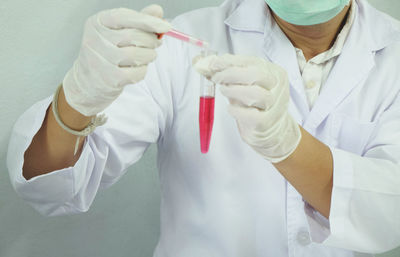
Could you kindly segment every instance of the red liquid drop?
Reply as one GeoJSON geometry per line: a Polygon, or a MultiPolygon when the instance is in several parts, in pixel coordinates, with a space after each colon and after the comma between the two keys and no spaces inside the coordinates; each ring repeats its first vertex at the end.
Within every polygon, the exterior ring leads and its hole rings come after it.
{"type": "Polygon", "coordinates": [[[200,97],[199,121],[200,127],[200,134],[201,152],[203,153],[207,153],[209,149],[212,132],[214,119],[214,108],[215,98],[213,97],[200,97]]]}

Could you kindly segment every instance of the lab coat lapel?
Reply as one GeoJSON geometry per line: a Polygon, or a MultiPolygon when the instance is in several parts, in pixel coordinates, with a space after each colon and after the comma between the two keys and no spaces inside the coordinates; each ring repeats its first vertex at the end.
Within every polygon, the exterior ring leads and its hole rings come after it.
{"type": "Polygon", "coordinates": [[[361,82],[367,78],[369,71],[374,67],[374,54],[370,47],[369,42],[370,42],[369,33],[362,24],[359,13],[357,13],[355,21],[347,39],[341,54],[338,58],[325,84],[322,89],[320,94],[309,116],[305,122],[304,127],[306,129],[316,129],[324,120],[351,92],[354,88],[358,86],[361,82]]]}
{"type": "Polygon", "coordinates": [[[289,110],[299,124],[303,124],[304,119],[309,115],[309,109],[307,100],[300,71],[297,60],[295,49],[292,44],[270,15],[269,20],[266,22],[264,44],[264,54],[270,61],[282,67],[287,71],[291,88],[291,101],[289,106],[289,110]]]}
{"type": "Polygon", "coordinates": [[[289,73],[289,80],[291,87],[291,95],[292,101],[290,102],[289,109],[291,113],[301,125],[309,113],[307,99],[303,87],[303,83],[297,62],[295,50],[291,43],[280,29],[271,16],[269,9],[264,0],[244,0],[239,5],[229,16],[224,23],[230,27],[231,47],[230,52],[236,54],[242,54],[258,56],[265,58],[283,67],[289,73]]]}
{"type": "Polygon", "coordinates": [[[241,2],[239,6],[233,11],[225,21],[225,24],[230,27],[229,34],[231,45],[229,51],[230,53],[235,54],[245,55],[262,56],[262,40],[264,31],[266,15],[265,16],[266,8],[266,3],[262,0],[246,0],[241,2]]]}

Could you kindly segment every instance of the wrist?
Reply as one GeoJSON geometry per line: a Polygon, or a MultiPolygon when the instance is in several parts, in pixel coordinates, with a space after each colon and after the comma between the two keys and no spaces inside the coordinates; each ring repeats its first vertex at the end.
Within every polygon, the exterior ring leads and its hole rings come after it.
{"type": "Polygon", "coordinates": [[[81,119],[79,121],[75,120],[75,124],[80,122],[82,123],[86,121],[86,119],[90,118],[90,122],[89,123],[84,129],[78,130],[72,128],[65,124],[62,120],[59,113],[59,105],[58,107],[59,101],[60,91],[62,91],[62,85],[60,85],[57,89],[55,94],[54,97],[52,105],[52,109],[54,117],[59,126],[65,131],[75,136],[78,136],[76,141],[74,153],[75,156],[79,148],[80,140],[81,137],[85,137],[92,133],[96,128],[97,127],[103,125],[107,120],[107,119],[104,114],[102,115],[91,117],[81,116],[83,115],[77,116],[81,119]]]}
{"type": "MultiPolygon", "coordinates": [[[[69,105],[66,99],[63,87],[62,86],[58,97],[58,111],[60,118],[65,125],[74,130],[80,131],[87,127],[90,123],[92,119],[95,116],[86,116],[82,114],[69,105]]],[[[52,104],[52,108],[54,108],[54,104],[52,104]]]]}

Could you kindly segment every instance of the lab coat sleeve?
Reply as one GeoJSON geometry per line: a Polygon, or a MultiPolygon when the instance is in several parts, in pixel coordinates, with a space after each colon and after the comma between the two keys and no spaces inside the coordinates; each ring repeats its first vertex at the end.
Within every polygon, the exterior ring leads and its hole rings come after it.
{"type": "Polygon", "coordinates": [[[15,125],[10,139],[7,162],[11,181],[14,188],[19,195],[43,215],[52,216],[84,212],[88,210],[99,188],[106,188],[116,182],[125,172],[128,167],[139,160],[149,145],[161,139],[173,120],[173,108],[171,84],[173,68],[182,68],[178,63],[181,53],[175,46],[163,44],[158,51],[158,59],[148,67],[148,72],[144,82],[134,85],[128,85],[119,97],[105,112],[109,121],[103,126],[97,128],[94,133],[87,137],[80,157],[74,166],[59,170],[27,180],[22,176],[22,169],[24,161],[24,153],[29,146],[34,136],[41,126],[52,98],[52,96],[34,105],[19,118],[15,125]]]}
{"type": "Polygon", "coordinates": [[[361,156],[335,148],[331,148],[334,162],[333,187],[329,221],[306,204],[305,209],[313,242],[321,243],[331,246],[374,254],[388,251],[400,245],[400,94],[390,107],[386,110],[380,118],[369,140],[363,155],[361,156]]]}

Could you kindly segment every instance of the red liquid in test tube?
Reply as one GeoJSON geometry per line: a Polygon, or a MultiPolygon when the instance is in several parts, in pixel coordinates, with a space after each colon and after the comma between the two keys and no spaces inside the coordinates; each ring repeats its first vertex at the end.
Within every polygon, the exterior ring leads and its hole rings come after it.
{"type": "Polygon", "coordinates": [[[203,153],[207,153],[209,149],[212,132],[214,119],[214,111],[215,97],[203,96],[200,99],[199,119],[200,129],[200,136],[201,152],[203,153]]]}

